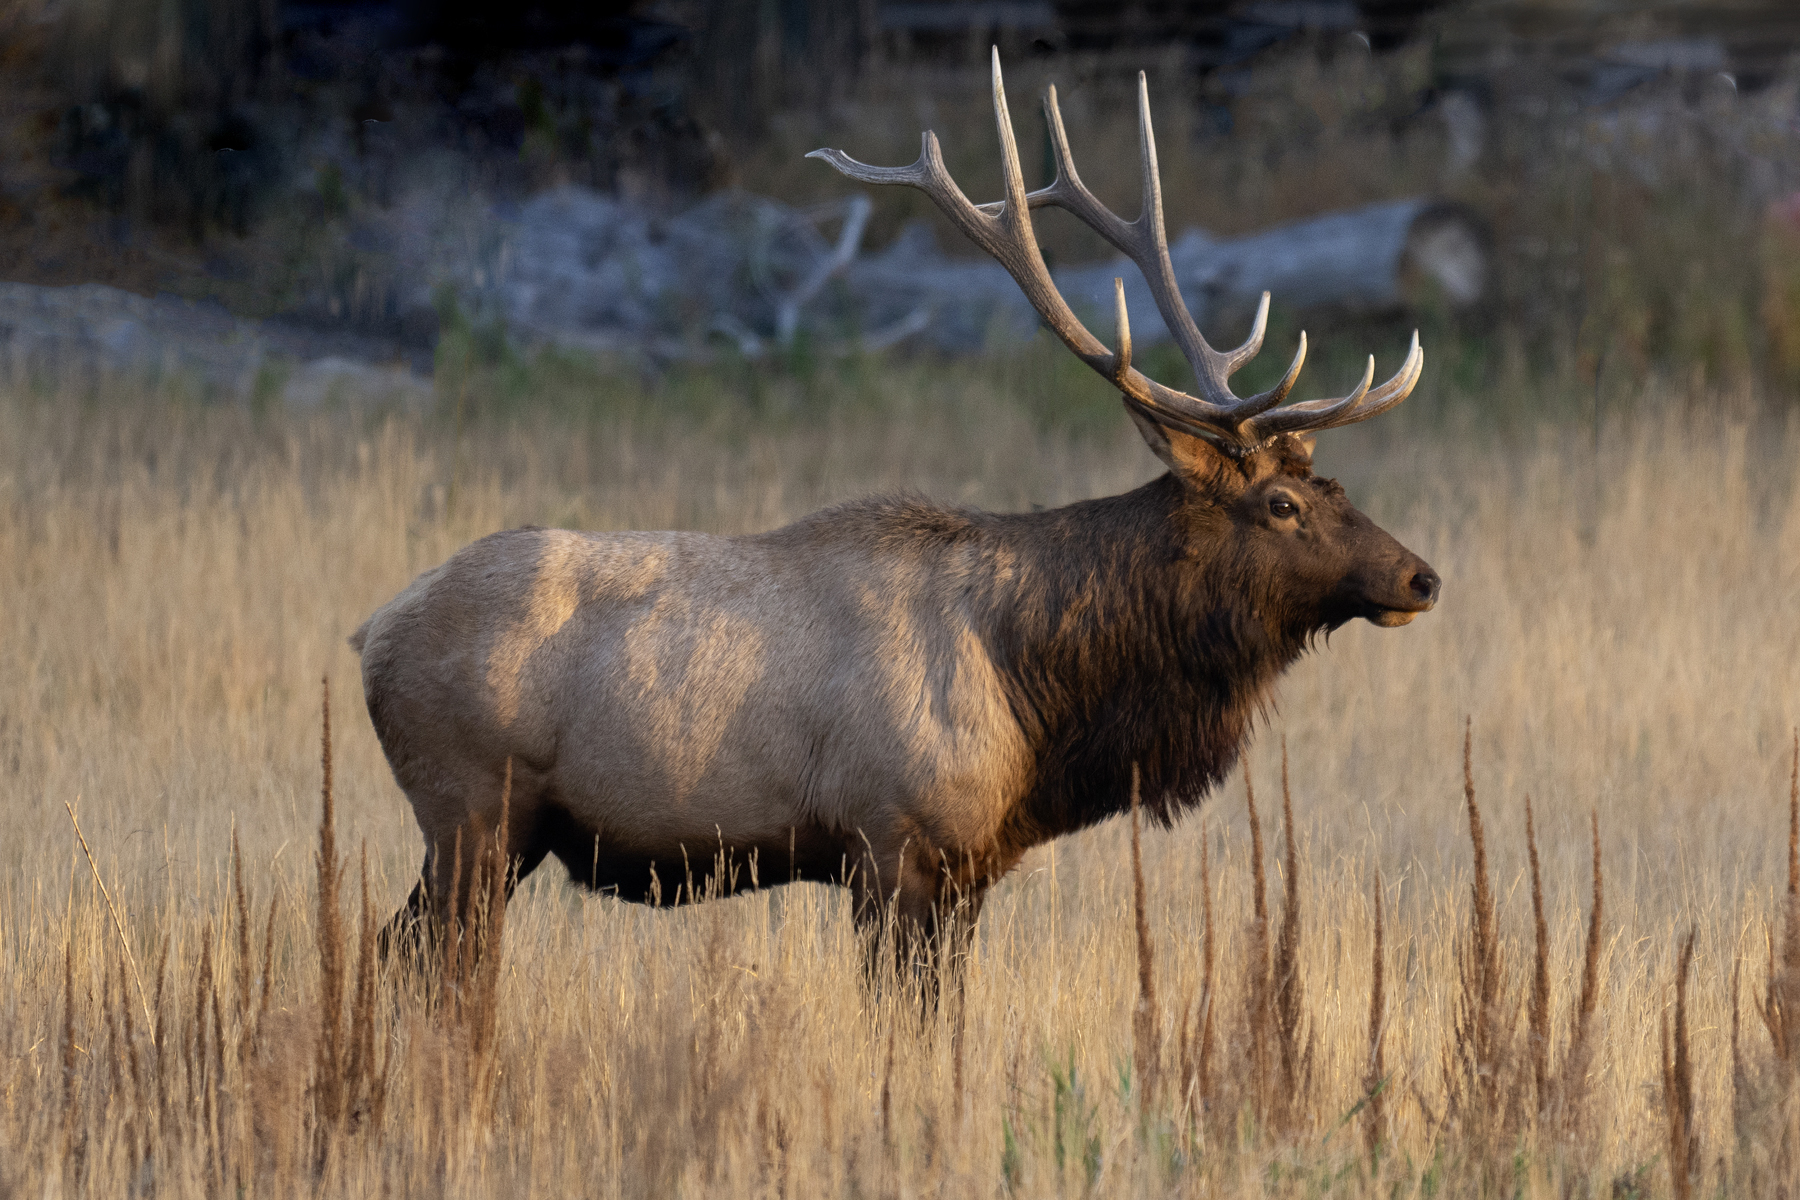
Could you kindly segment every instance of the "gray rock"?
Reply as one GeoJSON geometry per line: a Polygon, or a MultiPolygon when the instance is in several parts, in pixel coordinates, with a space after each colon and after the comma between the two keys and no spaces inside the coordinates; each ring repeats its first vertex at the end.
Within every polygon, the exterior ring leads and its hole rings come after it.
{"type": "Polygon", "coordinates": [[[163,295],[151,299],[97,283],[58,288],[0,282],[0,379],[16,387],[36,381],[94,387],[109,379],[139,384],[175,384],[196,389],[204,399],[236,402],[251,399],[273,379],[285,378],[282,397],[294,403],[318,403],[333,395],[349,399],[423,403],[430,393],[430,383],[397,358],[397,348],[383,341],[273,321],[263,322],[236,318],[220,306],[163,295]]]}

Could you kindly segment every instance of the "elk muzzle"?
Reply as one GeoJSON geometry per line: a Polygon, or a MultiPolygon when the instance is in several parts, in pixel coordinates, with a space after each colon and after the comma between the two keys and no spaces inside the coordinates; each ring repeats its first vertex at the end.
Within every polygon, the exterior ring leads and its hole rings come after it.
{"type": "Polygon", "coordinates": [[[1372,596],[1369,601],[1369,610],[1363,615],[1373,624],[1387,628],[1405,626],[1417,615],[1434,607],[1441,589],[1441,578],[1427,563],[1415,556],[1409,556],[1410,561],[1402,563],[1396,575],[1392,597],[1372,596]]]}

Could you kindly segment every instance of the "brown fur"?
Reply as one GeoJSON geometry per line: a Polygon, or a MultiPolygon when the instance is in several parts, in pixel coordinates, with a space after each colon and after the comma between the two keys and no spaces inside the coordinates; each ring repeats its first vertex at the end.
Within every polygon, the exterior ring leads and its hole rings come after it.
{"type": "Polygon", "coordinates": [[[1336,483],[1312,476],[1308,447],[1292,437],[1237,460],[1196,439],[1151,428],[1152,448],[1176,469],[1135,491],[1045,512],[999,515],[904,498],[854,502],[753,537],[522,529],[487,536],[421,576],[355,634],[370,717],[429,847],[425,875],[403,919],[449,891],[453,845],[474,846],[493,836],[507,759],[515,764],[509,846],[522,876],[553,854],[578,882],[635,900],[682,902],[738,887],[816,878],[854,886],[865,920],[892,908],[911,925],[934,929],[954,897],[978,909],[981,893],[1031,846],[1103,819],[1129,804],[1132,764],[1142,769],[1144,807],[1165,824],[1198,800],[1230,770],[1275,680],[1317,636],[1359,616],[1391,625],[1433,604],[1437,576],[1349,504],[1336,483]],[[713,872],[722,858],[734,863],[735,882],[713,872]],[[1269,507],[1279,498],[1300,510],[1284,518],[1269,507]]]}

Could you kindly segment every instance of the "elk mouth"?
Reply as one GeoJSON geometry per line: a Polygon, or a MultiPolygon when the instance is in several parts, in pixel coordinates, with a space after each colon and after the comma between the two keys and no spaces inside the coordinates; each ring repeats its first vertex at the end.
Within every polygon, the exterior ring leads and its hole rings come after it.
{"type": "Polygon", "coordinates": [[[1410,574],[1402,590],[1407,602],[1392,606],[1371,602],[1362,615],[1372,624],[1386,628],[1397,628],[1410,623],[1416,616],[1433,608],[1438,597],[1442,581],[1435,571],[1421,562],[1418,569],[1410,574]]]}

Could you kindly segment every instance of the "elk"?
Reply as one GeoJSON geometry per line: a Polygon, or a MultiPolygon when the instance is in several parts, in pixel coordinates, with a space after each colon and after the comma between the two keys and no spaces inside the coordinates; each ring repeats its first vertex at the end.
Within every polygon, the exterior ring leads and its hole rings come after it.
{"type": "Polygon", "coordinates": [[[1372,357],[1360,383],[1343,397],[1287,402],[1306,355],[1305,335],[1286,375],[1269,391],[1239,399],[1227,378],[1259,351],[1269,311],[1266,293],[1247,341],[1223,353],[1204,340],[1180,295],[1168,255],[1146,80],[1138,76],[1143,212],[1129,224],[1098,202],[1076,174],[1053,87],[1044,99],[1057,172],[1050,186],[1026,193],[996,54],[992,93],[1003,158],[1005,198],[976,206],[949,177],[932,132],[910,168],[869,167],[834,149],[813,152],[853,180],[921,188],[966,235],[1007,267],[1051,331],[1113,386],[1166,473],[1131,492],[1044,511],[1003,515],[897,497],[848,503],[755,536],[519,529],[486,536],[420,576],[355,632],[368,713],[427,843],[421,879],[388,935],[463,918],[443,902],[501,830],[516,880],[554,854],[578,883],[634,901],[684,902],[735,887],[815,879],[850,886],[858,923],[875,930],[892,914],[907,946],[948,947],[971,927],[985,891],[1034,846],[1122,811],[1141,772],[1143,806],[1165,824],[1198,802],[1231,769],[1280,675],[1322,634],[1358,617],[1393,628],[1434,607],[1440,577],[1311,470],[1313,435],[1388,411],[1409,395],[1424,365],[1416,333],[1400,371],[1377,388],[1372,357]],[[1030,210],[1049,204],[1074,213],[1138,266],[1199,383],[1194,396],[1151,381],[1135,367],[1122,285],[1116,284],[1116,345],[1107,350],[1059,296],[1035,240],[1030,210]]]}

